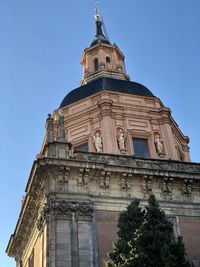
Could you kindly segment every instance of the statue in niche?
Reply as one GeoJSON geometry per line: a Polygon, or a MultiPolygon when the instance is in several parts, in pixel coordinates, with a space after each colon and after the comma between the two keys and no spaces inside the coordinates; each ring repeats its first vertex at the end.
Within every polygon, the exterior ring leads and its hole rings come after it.
{"type": "Polygon", "coordinates": [[[165,154],[164,149],[164,147],[163,140],[161,139],[159,134],[156,134],[154,142],[156,147],[156,150],[159,155],[164,155],[165,154]]]}
{"type": "Polygon", "coordinates": [[[97,152],[102,152],[103,150],[103,146],[102,139],[99,132],[96,132],[95,136],[93,136],[94,144],[97,152]]]}
{"type": "Polygon", "coordinates": [[[53,123],[53,119],[50,113],[49,115],[48,113],[48,117],[46,123],[46,131],[47,135],[46,133],[47,138],[47,142],[53,142],[54,140],[54,130],[53,123]]]}
{"type": "Polygon", "coordinates": [[[120,150],[125,150],[125,136],[123,130],[120,128],[118,131],[117,136],[117,140],[118,146],[120,150]]]}
{"type": "Polygon", "coordinates": [[[62,112],[61,111],[60,109],[58,112],[59,119],[58,117],[58,140],[63,141],[65,141],[65,135],[64,120],[64,116],[62,112]]]}

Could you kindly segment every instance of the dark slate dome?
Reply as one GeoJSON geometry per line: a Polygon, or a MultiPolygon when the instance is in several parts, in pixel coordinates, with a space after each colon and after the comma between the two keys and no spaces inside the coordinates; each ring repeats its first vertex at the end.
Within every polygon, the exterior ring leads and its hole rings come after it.
{"type": "Polygon", "coordinates": [[[123,93],[142,96],[153,97],[155,98],[151,91],[141,84],[135,82],[127,81],[117,79],[102,77],[95,80],[94,80],[87,84],[77,88],[73,90],[65,96],[65,97],[61,103],[59,108],[62,108],[85,98],[100,92],[104,90],[115,92],[123,93]]]}

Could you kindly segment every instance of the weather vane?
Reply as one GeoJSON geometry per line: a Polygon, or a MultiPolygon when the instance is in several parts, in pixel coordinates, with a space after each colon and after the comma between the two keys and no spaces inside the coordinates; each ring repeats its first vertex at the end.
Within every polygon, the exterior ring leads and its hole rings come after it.
{"type": "Polygon", "coordinates": [[[97,15],[99,8],[99,2],[97,0],[95,7],[95,11],[97,15]]]}

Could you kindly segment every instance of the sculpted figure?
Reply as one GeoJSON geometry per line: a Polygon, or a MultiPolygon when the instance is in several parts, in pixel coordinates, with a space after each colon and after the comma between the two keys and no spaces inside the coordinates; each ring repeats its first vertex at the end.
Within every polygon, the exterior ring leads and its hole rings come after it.
{"type": "Polygon", "coordinates": [[[48,114],[48,117],[46,121],[46,128],[47,138],[47,142],[51,142],[54,141],[54,132],[53,121],[53,117],[52,119],[51,114],[48,114]]]}
{"type": "Polygon", "coordinates": [[[58,120],[58,140],[63,141],[65,140],[65,135],[64,120],[64,116],[62,112],[61,111],[60,109],[58,112],[59,117],[58,120]]]}
{"type": "Polygon", "coordinates": [[[157,134],[154,141],[155,143],[156,149],[158,154],[164,154],[164,147],[162,139],[161,140],[159,134],[157,134]]]}
{"type": "Polygon", "coordinates": [[[125,137],[124,133],[122,129],[119,129],[117,134],[117,138],[118,146],[120,150],[125,150],[125,137]]]}
{"type": "Polygon", "coordinates": [[[101,139],[100,134],[98,131],[95,135],[94,137],[93,135],[94,144],[97,152],[102,152],[103,150],[102,137],[101,139]]]}

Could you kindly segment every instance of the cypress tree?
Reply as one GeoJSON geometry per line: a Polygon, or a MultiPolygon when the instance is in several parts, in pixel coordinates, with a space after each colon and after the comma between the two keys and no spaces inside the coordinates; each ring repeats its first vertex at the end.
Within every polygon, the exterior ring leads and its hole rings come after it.
{"type": "Polygon", "coordinates": [[[177,241],[173,239],[173,231],[172,224],[168,221],[164,211],[161,210],[158,203],[153,195],[149,197],[149,204],[146,208],[146,214],[143,213],[139,207],[139,201],[137,202],[138,208],[139,219],[136,218],[136,212],[134,217],[130,219],[133,202],[119,218],[119,225],[118,223],[119,230],[118,234],[119,238],[115,244],[113,252],[109,254],[111,261],[106,265],[109,267],[181,267],[189,267],[193,266],[189,262],[186,256],[184,245],[180,236],[177,241]],[[132,222],[131,224],[127,223],[127,219],[132,222]],[[130,228],[132,224],[135,228],[130,228]]]}
{"type": "Polygon", "coordinates": [[[139,201],[140,200],[136,199],[135,200],[131,202],[131,203],[124,212],[121,213],[118,220],[118,238],[117,242],[115,242],[113,246],[113,250],[109,255],[111,261],[107,263],[107,267],[112,267],[119,266],[124,263],[125,259],[127,258],[130,253],[131,248],[129,244],[129,243],[132,239],[134,235],[134,233],[139,227],[143,221],[144,219],[145,213],[144,209],[143,212],[140,206],[139,208],[139,201]]]}

